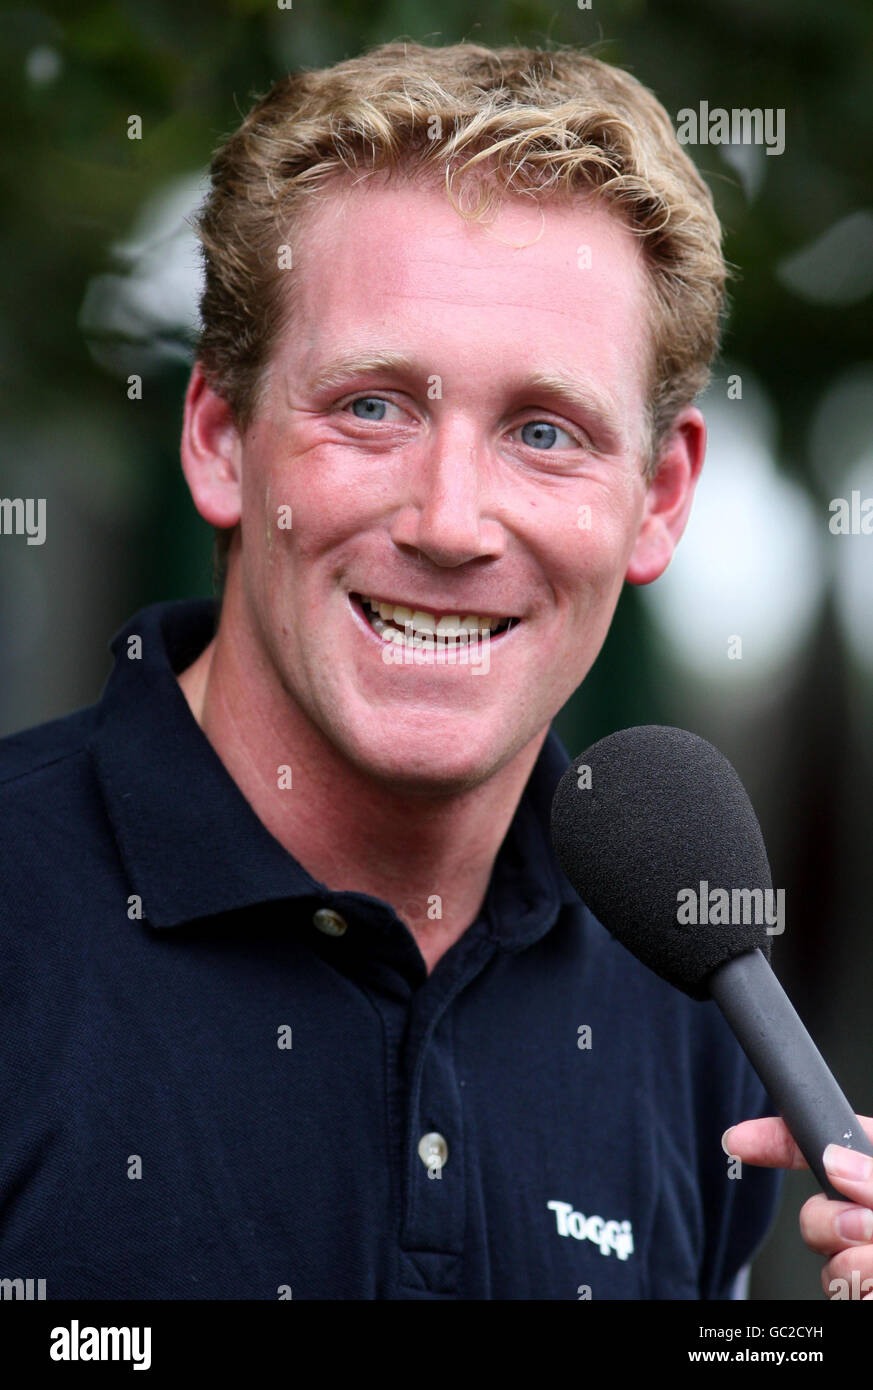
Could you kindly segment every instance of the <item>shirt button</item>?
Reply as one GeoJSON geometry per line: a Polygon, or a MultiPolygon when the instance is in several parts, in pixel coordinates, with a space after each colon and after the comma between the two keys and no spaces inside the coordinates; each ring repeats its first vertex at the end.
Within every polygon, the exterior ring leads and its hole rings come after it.
{"type": "Polygon", "coordinates": [[[327,935],[337,937],[341,936],[346,932],[348,924],[342,916],[330,908],[320,908],[314,913],[313,924],[318,930],[327,935]]]}
{"type": "Polygon", "coordinates": [[[422,1136],[418,1145],[418,1153],[424,1164],[429,1169],[441,1170],[447,1160],[448,1154],[448,1145],[443,1135],[437,1132],[429,1132],[422,1136]]]}

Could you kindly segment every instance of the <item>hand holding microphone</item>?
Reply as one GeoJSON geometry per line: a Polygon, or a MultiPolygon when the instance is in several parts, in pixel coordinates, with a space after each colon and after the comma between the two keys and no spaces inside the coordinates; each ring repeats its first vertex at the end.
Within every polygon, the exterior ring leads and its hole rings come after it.
{"type": "MultiPolygon", "coordinates": [[[[681,729],[646,725],[610,735],[576,758],[559,783],[552,806],[552,839],[565,875],[600,922],[645,965],[696,1000],[715,999],[784,1119],[749,1121],[730,1129],[730,1154],[747,1161],[772,1166],[802,1166],[801,1153],[827,1195],[807,1202],[800,1219],[803,1236],[812,1249],[830,1255],[849,1249],[857,1265],[861,1251],[849,1236],[839,1236],[836,1222],[849,1212],[861,1241],[873,1239],[873,1214],[858,1202],[873,1204],[873,1179],[848,1182],[823,1165],[823,1151],[832,1144],[858,1162],[873,1159],[873,1121],[869,1121],[870,1136],[853,1111],[771,969],[766,907],[773,902],[771,877],[761,831],[745,789],[729,761],[708,742],[681,729]],[[698,893],[703,910],[688,912],[698,893]],[[720,910],[709,913],[711,898],[720,910]]],[[[869,1246],[869,1274],[873,1281],[873,1245],[869,1246]]]]}

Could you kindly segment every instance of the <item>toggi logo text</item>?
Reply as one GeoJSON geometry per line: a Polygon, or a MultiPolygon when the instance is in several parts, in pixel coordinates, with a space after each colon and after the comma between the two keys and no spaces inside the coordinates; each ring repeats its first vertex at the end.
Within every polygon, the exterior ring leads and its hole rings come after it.
{"type": "Polygon", "coordinates": [[[605,1220],[596,1214],[586,1218],[582,1213],[574,1210],[571,1204],[559,1201],[550,1201],[546,1204],[549,1210],[555,1212],[558,1236],[571,1236],[578,1240],[586,1239],[597,1246],[604,1256],[614,1251],[620,1260],[626,1260],[634,1250],[631,1221],[605,1220]]]}

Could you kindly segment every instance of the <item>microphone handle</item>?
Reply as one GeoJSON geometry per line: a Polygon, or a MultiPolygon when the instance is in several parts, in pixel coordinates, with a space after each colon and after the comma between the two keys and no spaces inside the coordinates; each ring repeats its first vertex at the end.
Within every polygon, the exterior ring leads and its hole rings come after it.
{"type": "Polygon", "coordinates": [[[783,1117],[788,1128],[827,1197],[843,1201],[851,1200],[831,1186],[822,1161],[823,1149],[831,1142],[873,1156],[873,1146],[832,1074],[763,954],[756,949],[739,955],[717,967],[708,980],[709,990],[742,1046],[748,1058],[783,1117]]]}

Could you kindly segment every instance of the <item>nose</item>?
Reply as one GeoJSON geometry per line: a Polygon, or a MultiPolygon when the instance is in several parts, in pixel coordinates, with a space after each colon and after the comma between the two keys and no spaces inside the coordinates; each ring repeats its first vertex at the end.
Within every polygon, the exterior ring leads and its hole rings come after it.
{"type": "Polygon", "coordinates": [[[486,492],[491,495],[485,446],[479,443],[471,423],[444,421],[423,446],[405,479],[410,499],[396,512],[391,529],[392,539],[399,548],[416,550],[440,567],[456,567],[475,559],[498,558],[505,549],[505,530],[485,500],[486,492]]]}

